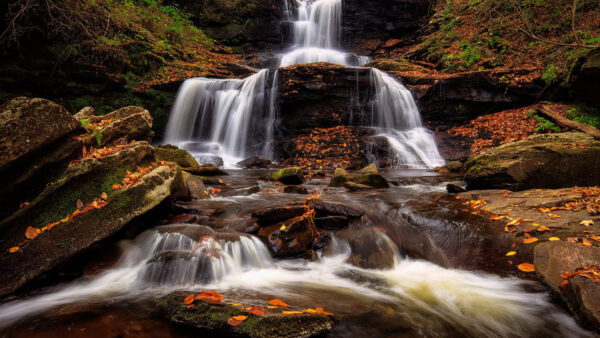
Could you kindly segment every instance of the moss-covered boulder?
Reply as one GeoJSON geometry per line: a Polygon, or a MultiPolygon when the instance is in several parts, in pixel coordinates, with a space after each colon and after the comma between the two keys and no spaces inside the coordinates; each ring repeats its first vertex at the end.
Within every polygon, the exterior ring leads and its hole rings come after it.
{"type": "Polygon", "coordinates": [[[463,168],[463,163],[459,161],[451,161],[442,166],[441,169],[444,169],[450,172],[456,173],[454,172],[460,172],[463,168]]]}
{"type": "MultiPolygon", "coordinates": [[[[232,336],[269,338],[276,337],[304,337],[323,336],[333,328],[336,322],[334,316],[312,313],[304,313],[293,315],[283,315],[280,308],[274,309],[268,309],[266,304],[255,304],[264,307],[267,312],[263,315],[256,315],[245,312],[241,308],[227,304],[230,300],[225,300],[223,305],[212,305],[206,302],[196,301],[190,309],[182,304],[187,293],[175,293],[162,298],[157,302],[164,314],[171,322],[187,327],[200,329],[204,332],[209,331],[209,336],[232,336]],[[237,326],[232,326],[227,323],[228,319],[236,316],[245,316],[249,317],[237,326]]],[[[300,310],[302,309],[286,308],[286,310],[300,310]]]]}
{"type": "Polygon", "coordinates": [[[3,240],[0,244],[0,264],[5,267],[0,277],[0,295],[8,294],[88,248],[95,243],[116,233],[134,218],[143,214],[156,206],[181,186],[181,173],[169,166],[157,165],[153,149],[147,142],[135,142],[116,152],[101,158],[85,158],[68,167],[63,175],[51,184],[26,206],[0,223],[0,230],[3,234],[3,240]],[[23,243],[27,238],[25,234],[29,226],[36,230],[37,234],[30,241],[23,243]],[[128,176],[128,171],[135,174],[128,176]]]}
{"type": "Polygon", "coordinates": [[[466,171],[465,179],[468,189],[508,189],[513,191],[534,188],[558,188],[579,185],[588,186],[600,184],[600,143],[591,136],[581,133],[572,132],[568,133],[536,135],[524,140],[503,145],[484,152],[468,160],[465,165],[466,171]]]}
{"type": "Polygon", "coordinates": [[[385,177],[379,173],[378,168],[373,164],[371,164],[355,173],[349,173],[344,170],[339,168],[335,170],[334,175],[331,179],[329,185],[335,187],[340,187],[345,186],[350,190],[364,190],[365,187],[376,188],[389,188],[389,183],[385,177]]]}
{"type": "Polygon", "coordinates": [[[289,167],[291,168],[286,168],[275,171],[272,175],[272,179],[278,182],[289,185],[298,185],[304,183],[304,176],[301,168],[297,167],[289,167]]]}
{"type": "Polygon", "coordinates": [[[229,175],[227,172],[219,168],[212,164],[203,164],[205,165],[201,165],[186,167],[181,168],[185,171],[195,175],[202,176],[220,176],[229,175]]]}
{"type": "Polygon", "coordinates": [[[51,143],[60,139],[81,127],[79,122],[63,107],[50,101],[39,98],[33,98],[19,97],[0,105],[0,168],[51,143]]]}
{"type": "Polygon", "coordinates": [[[155,153],[157,159],[176,163],[179,166],[183,168],[188,167],[195,167],[199,166],[198,162],[194,158],[188,151],[184,149],[180,149],[175,146],[169,145],[155,147],[155,153]]]}

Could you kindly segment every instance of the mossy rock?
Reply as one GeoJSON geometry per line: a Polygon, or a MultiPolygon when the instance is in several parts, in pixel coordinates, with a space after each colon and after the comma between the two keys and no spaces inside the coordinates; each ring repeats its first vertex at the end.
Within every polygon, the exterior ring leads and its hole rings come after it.
{"type": "Polygon", "coordinates": [[[592,136],[582,133],[571,132],[552,134],[536,135],[521,141],[506,144],[486,151],[477,156],[471,158],[465,163],[467,189],[506,189],[515,191],[536,188],[558,188],[576,186],[590,186],[600,184],[600,141],[594,140],[592,136]]]}
{"type": "Polygon", "coordinates": [[[289,167],[291,168],[286,168],[278,170],[272,174],[272,179],[281,183],[289,185],[298,185],[304,183],[304,176],[301,168],[297,167],[289,167]]]}
{"type": "Polygon", "coordinates": [[[363,174],[354,179],[352,179],[352,181],[359,184],[368,186],[376,188],[389,188],[389,183],[386,178],[381,175],[382,174],[374,173],[371,173],[367,174],[363,174]]]}
{"type": "Polygon", "coordinates": [[[459,161],[453,161],[448,163],[447,163],[440,168],[442,168],[447,170],[450,172],[459,172],[461,171],[463,167],[463,163],[459,161]]]}
{"type": "MultiPolygon", "coordinates": [[[[336,322],[332,316],[306,313],[286,316],[281,314],[281,309],[267,309],[266,315],[254,315],[243,311],[238,307],[228,305],[226,300],[224,305],[212,305],[202,301],[196,301],[190,309],[182,304],[187,293],[179,292],[163,297],[157,301],[164,314],[170,321],[180,325],[205,331],[210,331],[210,335],[219,336],[234,336],[267,338],[276,337],[308,337],[324,335],[332,329],[336,322]],[[226,323],[229,318],[242,315],[249,317],[239,325],[234,327],[226,323]]],[[[266,303],[260,305],[266,308],[266,303]]]]}
{"type": "Polygon", "coordinates": [[[26,207],[18,211],[0,224],[5,239],[0,248],[0,263],[7,267],[0,276],[0,295],[11,293],[26,283],[36,278],[101,240],[106,239],[120,230],[134,218],[143,214],[158,205],[174,191],[182,187],[181,173],[165,166],[152,167],[151,163],[155,161],[152,148],[147,142],[137,142],[124,149],[100,159],[88,158],[80,161],[68,168],[65,175],[49,186],[26,207]],[[41,228],[46,225],[64,219],[60,224],[50,230],[40,234],[17,252],[10,254],[7,249],[25,240],[25,229],[29,226],[41,228]],[[139,182],[127,188],[113,191],[112,186],[120,183],[128,170],[134,172],[137,166],[153,168],[150,172],[141,177],[139,182]],[[77,200],[88,203],[101,196],[103,192],[108,194],[107,205],[66,220],[77,208],[77,200]]]}
{"type": "Polygon", "coordinates": [[[163,160],[176,163],[179,166],[183,168],[192,167],[198,167],[199,165],[195,159],[187,150],[174,147],[159,146],[155,148],[155,155],[158,160],[163,160]]]}

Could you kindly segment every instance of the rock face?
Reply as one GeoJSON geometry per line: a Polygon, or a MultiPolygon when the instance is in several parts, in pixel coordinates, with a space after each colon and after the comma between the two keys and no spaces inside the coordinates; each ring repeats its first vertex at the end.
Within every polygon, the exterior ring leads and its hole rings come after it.
{"type": "Polygon", "coordinates": [[[266,337],[303,337],[324,336],[332,329],[336,322],[335,317],[319,314],[303,313],[299,315],[286,316],[281,314],[281,309],[272,310],[263,305],[266,309],[266,315],[254,315],[243,311],[238,307],[226,304],[233,300],[226,300],[224,305],[212,305],[206,302],[196,301],[193,307],[189,308],[182,306],[186,293],[177,293],[166,296],[159,300],[159,305],[167,319],[173,322],[187,327],[201,329],[199,333],[208,331],[215,336],[266,337]],[[235,327],[226,323],[229,318],[240,315],[249,316],[243,323],[235,327]]]}
{"type": "Polygon", "coordinates": [[[536,135],[522,141],[506,144],[489,150],[468,160],[465,165],[467,171],[465,177],[468,189],[491,189],[496,188],[514,190],[523,190],[531,188],[558,188],[578,185],[583,186],[590,186],[600,184],[600,141],[595,141],[591,136],[580,133],[564,133],[558,134],[536,135]]]}
{"type": "Polygon", "coordinates": [[[79,122],[71,116],[65,108],[45,99],[19,97],[0,105],[0,168],[59,139],[80,128],[79,122]]]}
{"type": "Polygon", "coordinates": [[[566,290],[561,290],[560,286],[564,279],[559,275],[565,273],[571,273],[580,268],[592,265],[600,267],[600,248],[594,247],[585,247],[579,244],[560,241],[542,243],[535,248],[535,256],[534,265],[537,273],[551,290],[562,298],[576,317],[580,321],[591,326],[596,330],[600,330],[600,289],[600,285],[592,280],[581,276],[576,276],[570,279],[566,290]]]}

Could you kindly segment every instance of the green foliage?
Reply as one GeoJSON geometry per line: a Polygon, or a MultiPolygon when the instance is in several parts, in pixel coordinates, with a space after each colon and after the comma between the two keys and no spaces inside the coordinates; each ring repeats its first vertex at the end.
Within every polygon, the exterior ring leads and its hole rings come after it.
{"type": "Polygon", "coordinates": [[[572,120],[581,123],[590,125],[596,128],[600,129],[600,113],[598,110],[591,108],[581,108],[573,107],[567,111],[567,117],[572,120]]]}
{"type": "Polygon", "coordinates": [[[102,133],[102,129],[99,127],[95,126],[91,124],[89,119],[80,119],[81,126],[89,132],[91,132],[95,139],[99,147],[101,144],[103,135],[102,133]]]}
{"type": "Polygon", "coordinates": [[[537,116],[537,111],[533,110],[529,110],[526,117],[533,118],[541,124],[535,129],[536,134],[537,133],[553,132],[557,133],[561,132],[561,131],[560,127],[556,125],[552,122],[538,115],[537,116]]]}
{"type": "Polygon", "coordinates": [[[552,85],[558,82],[559,78],[558,72],[560,69],[558,66],[554,65],[549,65],[545,70],[542,75],[542,80],[548,85],[552,85]]]}
{"type": "Polygon", "coordinates": [[[462,60],[469,66],[477,62],[481,59],[482,55],[480,46],[474,45],[469,43],[464,39],[459,46],[463,51],[459,56],[461,60],[462,60]]]}

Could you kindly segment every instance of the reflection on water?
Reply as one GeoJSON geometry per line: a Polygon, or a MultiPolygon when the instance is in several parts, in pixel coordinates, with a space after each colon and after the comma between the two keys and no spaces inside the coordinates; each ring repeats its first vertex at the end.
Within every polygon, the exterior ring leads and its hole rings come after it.
{"type": "MultiPolygon", "coordinates": [[[[526,292],[527,282],[514,278],[503,278],[493,274],[455,269],[455,259],[444,254],[453,248],[440,246],[432,228],[414,227],[416,215],[423,215],[419,221],[436,219],[415,207],[410,209],[411,203],[433,199],[437,195],[434,181],[418,194],[414,178],[396,177],[399,186],[386,191],[375,191],[349,194],[337,189],[326,190],[322,184],[327,180],[312,180],[313,188],[324,190],[323,199],[340,201],[365,211],[365,216],[338,235],[332,234],[332,244],[320,253],[321,259],[313,262],[302,259],[274,260],[263,243],[257,238],[243,234],[235,234],[229,227],[229,219],[242,216],[259,207],[302,203],[304,196],[273,192],[256,194],[252,196],[234,196],[194,202],[197,208],[212,211],[210,228],[203,225],[171,225],[154,228],[122,244],[124,254],[114,267],[100,274],[59,286],[37,295],[13,300],[0,305],[0,324],[8,335],[22,336],[34,326],[51,335],[62,331],[55,326],[88,323],[88,329],[107,319],[92,310],[91,319],[73,319],[73,313],[88,313],[91,309],[108,306],[122,319],[129,317],[124,309],[176,290],[216,289],[228,298],[247,304],[276,296],[300,307],[323,306],[344,320],[331,336],[364,336],[373,334],[383,336],[497,336],[501,337],[530,336],[585,336],[572,319],[553,306],[545,293],[526,292]],[[358,255],[374,268],[358,267],[354,260],[358,255]],[[388,259],[386,268],[380,267],[373,257],[388,259]],[[48,318],[54,318],[52,329],[42,324],[48,318]],[[407,210],[413,210],[412,223],[406,220],[407,210]],[[377,234],[370,237],[363,234],[366,229],[377,234]],[[56,315],[70,308],[70,316],[56,315]],[[382,251],[391,252],[389,256],[373,254],[382,251]]],[[[171,325],[160,326],[150,306],[134,322],[147,320],[160,327],[165,336],[176,336],[184,333],[172,331],[171,325]]],[[[256,183],[256,176],[237,173],[227,180],[233,190],[256,183]]],[[[262,182],[263,190],[269,186],[262,182]]]]}

